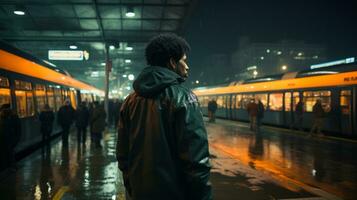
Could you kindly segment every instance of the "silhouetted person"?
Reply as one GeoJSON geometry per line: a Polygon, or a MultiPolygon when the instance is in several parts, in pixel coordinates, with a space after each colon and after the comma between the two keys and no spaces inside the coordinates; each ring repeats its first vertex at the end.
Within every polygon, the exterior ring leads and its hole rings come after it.
{"type": "Polygon", "coordinates": [[[114,100],[112,99],[111,98],[108,102],[108,123],[109,127],[113,126],[114,124],[114,119],[115,121],[114,115],[115,111],[114,109],[115,105],[114,104],[114,100]]]}
{"type": "Polygon", "coordinates": [[[247,111],[249,116],[250,122],[250,130],[255,131],[257,130],[256,125],[257,127],[257,120],[258,106],[255,102],[254,99],[251,99],[247,106],[247,111]]]}
{"type": "Polygon", "coordinates": [[[114,104],[114,109],[113,107],[114,113],[114,124],[115,128],[117,128],[119,120],[120,114],[119,116],[121,105],[122,105],[122,101],[117,99],[115,99],[114,104]]]}
{"type": "Polygon", "coordinates": [[[2,166],[3,164],[2,168],[11,168],[12,170],[16,170],[15,149],[16,145],[19,143],[21,136],[21,125],[20,120],[17,114],[10,108],[10,104],[3,104],[0,108],[0,131],[2,154],[3,154],[1,160],[2,166]]]}
{"type": "Polygon", "coordinates": [[[68,139],[69,131],[75,117],[75,111],[71,105],[69,100],[66,100],[64,105],[60,107],[60,108],[57,115],[58,115],[58,121],[60,125],[62,128],[62,140],[64,144],[66,144],[68,143],[68,139]]]}
{"type": "Polygon", "coordinates": [[[294,123],[292,124],[292,128],[297,128],[298,130],[302,130],[303,120],[303,111],[304,113],[303,107],[303,103],[300,99],[299,102],[296,104],[294,114],[294,123]]]}
{"type": "Polygon", "coordinates": [[[215,122],[215,113],[217,109],[217,104],[215,100],[213,98],[210,102],[209,100],[208,106],[208,110],[209,122],[215,122]]]}
{"type": "Polygon", "coordinates": [[[265,109],[263,104],[260,99],[259,101],[258,99],[257,110],[257,116],[256,121],[257,119],[256,126],[256,131],[259,132],[260,130],[260,126],[261,128],[262,121],[264,117],[264,115],[265,109]]]}
{"type": "Polygon", "coordinates": [[[118,130],[117,157],[120,169],[123,173],[124,183],[130,200],[143,199],[149,200],[168,199],[185,200],[183,199],[206,200],[212,199],[211,188],[209,181],[210,170],[208,144],[206,131],[198,100],[194,93],[182,84],[188,76],[188,67],[186,59],[189,47],[184,39],[172,34],[155,36],[146,47],[146,59],[149,66],[144,68],[133,84],[134,92],[127,97],[121,109],[118,130]]]}
{"type": "Polygon", "coordinates": [[[75,123],[77,130],[77,141],[78,143],[82,142],[85,143],[86,139],[87,125],[88,127],[89,121],[89,111],[86,106],[85,103],[86,102],[82,102],[76,111],[76,116],[75,123]]]}
{"type": "Polygon", "coordinates": [[[41,124],[42,142],[44,143],[49,142],[50,136],[52,132],[53,129],[54,113],[47,103],[46,105],[45,103],[44,109],[40,112],[39,119],[41,123],[41,124]]]}
{"type": "Polygon", "coordinates": [[[311,129],[310,132],[311,136],[316,130],[316,132],[319,136],[321,134],[321,130],[323,125],[323,121],[325,116],[325,112],[322,106],[321,101],[322,100],[318,99],[313,107],[313,124],[311,129]]]}
{"type": "Polygon", "coordinates": [[[105,129],[106,123],[106,113],[104,109],[104,105],[100,104],[98,103],[100,102],[95,101],[94,104],[95,105],[93,113],[90,119],[90,125],[93,136],[94,142],[96,146],[97,147],[101,147],[101,144],[100,144],[102,137],[102,133],[105,129]]]}
{"type": "MultiPolygon", "coordinates": [[[[90,120],[93,114],[94,108],[94,103],[92,102],[88,104],[89,118],[90,120]]],[[[94,139],[93,132],[92,132],[90,124],[89,125],[89,129],[91,142],[95,143],[94,142],[94,139]]]]}

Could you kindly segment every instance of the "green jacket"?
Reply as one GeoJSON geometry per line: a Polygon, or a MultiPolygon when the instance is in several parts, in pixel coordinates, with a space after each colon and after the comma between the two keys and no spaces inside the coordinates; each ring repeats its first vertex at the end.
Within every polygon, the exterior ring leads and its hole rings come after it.
{"type": "Polygon", "coordinates": [[[190,199],[195,200],[212,199],[211,188],[209,181],[210,168],[207,135],[197,97],[188,89],[181,84],[184,80],[174,72],[162,67],[146,67],[134,83],[134,92],[127,97],[121,109],[118,131],[117,156],[120,170],[123,172],[124,184],[132,199],[158,200],[163,199],[190,199]]]}

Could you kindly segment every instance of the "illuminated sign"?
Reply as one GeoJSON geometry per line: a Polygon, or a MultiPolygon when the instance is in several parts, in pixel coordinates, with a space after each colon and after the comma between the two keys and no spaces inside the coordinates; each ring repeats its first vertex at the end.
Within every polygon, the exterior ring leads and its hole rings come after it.
{"type": "Polygon", "coordinates": [[[49,50],[48,53],[49,60],[83,60],[84,58],[84,53],[83,51],[75,50],[49,50]]]}
{"type": "Polygon", "coordinates": [[[341,60],[333,61],[325,63],[324,63],[313,65],[312,64],[310,68],[313,69],[325,67],[336,65],[345,64],[351,63],[355,62],[355,57],[350,57],[352,58],[348,58],[341,60]]]}
{"type": "Polygon", "coordinates": [[[251,66],[247,68],[248,71],[257,69],[257,66],[251,66]]]}

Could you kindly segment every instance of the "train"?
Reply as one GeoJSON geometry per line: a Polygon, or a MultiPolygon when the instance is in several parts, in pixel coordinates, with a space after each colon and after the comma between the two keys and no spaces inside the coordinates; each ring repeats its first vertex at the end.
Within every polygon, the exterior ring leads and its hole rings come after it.
{"type": "MultiPolygon", "coordinates": [[[[66,99],[70,100],[73,107],[76,108],[79,102],[84,101],[90,102],[100,100],[104,95],[103,91],[81,81],[77,80],[64,70],[47,61],[39,59],[28,53],[14,47],[0,40],[0,105],[6,104],[10,104],[12,109],[18,114],[21,122],[21,138],[19,143],[16,148],[15,152],[19,155],[25,154],[29,150],[41,145],[42,137],[40,130],[40,122],[38,118],[40,112],[46,103],[56,112],[63,104],[66,99]]],[[[55,121],[52,136],[59,135],[61,131],[60,126],[55,121]]]]}
{"type": "Polygon", "coordinates": [[[217,102],[218,108],[216,112],[216,117],[231,120],[248,121],[249,117],[246,109],[247,105],[251,99],[260,99],[264,105],[265,111],[262,121],[263,124],[288,128],[294,123],[294,112],[297,103],[302,100],[304,107],[303,122],[302,126],[305,131],[310,130],[313,120],[313,106],[318,98],[322,101],[322,105],[326,113],[322,130],[324,134],[345,138],[350,138],[357,139],[357,68],[357,63],[350,63],[320,68],[305,70],[297,72],[289,72],[282,74],[251,79],[243,81],[235,81],[228,84],[210,87],[202,87],[194,88],[193,91],[197,96],[201,106],[203,114],[207,115],[208,102],[213,99],[217,102]]]}

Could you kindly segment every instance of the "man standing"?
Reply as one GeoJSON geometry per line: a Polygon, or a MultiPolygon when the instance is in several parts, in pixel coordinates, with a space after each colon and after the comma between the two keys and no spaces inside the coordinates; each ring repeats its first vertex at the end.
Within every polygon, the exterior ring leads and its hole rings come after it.
{"type": "Polygon", "coordinates": [[[43,144],[50,143],[50,137],[52,132],[53,126],[54,117],[54,113],[47,103],[45,105],[42,111],[40,112],[39,119],[41,123],[41,128],[42,138],[43,144]]]}
{"type": "Polygon", "coordinates": [[[86,140],[87,127],[89,122],[89,112],[86,106],[85,102],[81,102],[77,110],[76,111],[76,115],[75,122],[77,129],[77,142],[85,144],[86,140]]]}
{"type": "Polygon", "coordinates": [[[75,116],[75,111],[71,105],[69,99],[67,99],[64,105],[60,107],[60,108],[57,115],[58,115],[58,121],[60,125],[62,128],[63,133],[62,134],[62,141],[64,145],[68,144],[68,137],[70,128],[75,116]]]}
{"type": "Polygon", "coordinates": [[[325,116],[325,112],[322,106],[321,100],[319,99],[318,99],[313,107],[313,113],[314,117],[313,120],[313,124],[310,130],[310,135],[311,137],[316,129],[317,135],[322,135],[321,132],[321,130],[323,126],[324,119],[323,119],[325,116]]]}
{"type": "Polygon", "coordinates": [[[258,130],[256,129],[257,123],[257,117],[258,109],[258,105],[256,104],[254,99],[251,99],[247,106],[247,111],[249,116],[250,122],[250,130],[254,131],[258,130]]]}
{"type": "Polygon", "coordinates": [[[16,166],[15,152],[15,148],[19,142],[21,137],[21,123],[19,118],[17,114],[11,109],[10,104],[3,104],[0,108],[0,138],[1,150],[0,154],[1,156],[1,160],[0,171],[6,169],[4,168],[9,168],[15,171],[17,167],[16,166]]]}
{"type": "Polygon", "coordinates": [[[256,128],[256,132],[260,132],[260,128],[262,123],[263,117],[264,119],[264,114],[265,110],[264,105],[261,100],[258,100],[257,109],[256,128]]]}
{"type": "Polygon", "coordinates": [[[105,129],[106,123],[106,116],[107,116],[104,108],[104,104],[97,101],[94,102],[95,107],[94,108],[93,113],[90,118],[90,124],[91,134],[93,137],[93,141],[95,145],[97,148],[101,148],[102,147],[101,145],[102,133],[105,129]]]}
{"type": "Polygon", "coordinates": [[[304,106],[302,101],[300,99],[295,108],[294,124],[293,122],[292,128],[294,128],[294,127],[301,131],[302,130],[303,120],[303,112],[304,112],[303,108],[304,106]]]}
{"type": "Polygon", "coordinates": [[[213,98],[208,104],[208,110],[209,122],[215,122],[215,113],[217,109],[217,104],[215,100],[213,98]]]}
{"type": "Polygon", "coordinates": [[[207,135],[197,97],[182,84],[188,76],[188,67],[186,61],[189,46],[184,39],[172,34],[165,34],[154,37],[146,48],[146,59],[149,66],[144,69],[135,81],[133,85],[135,92],[128,96],[121,109],[118,130],[117,157],[120,169],[123,173],[124,182],[129,199],[144,199],[148,200],[155,199],[191,199],[200,200],[212,199],[211,188],[209,181],[210,168],[207,135]]]}

